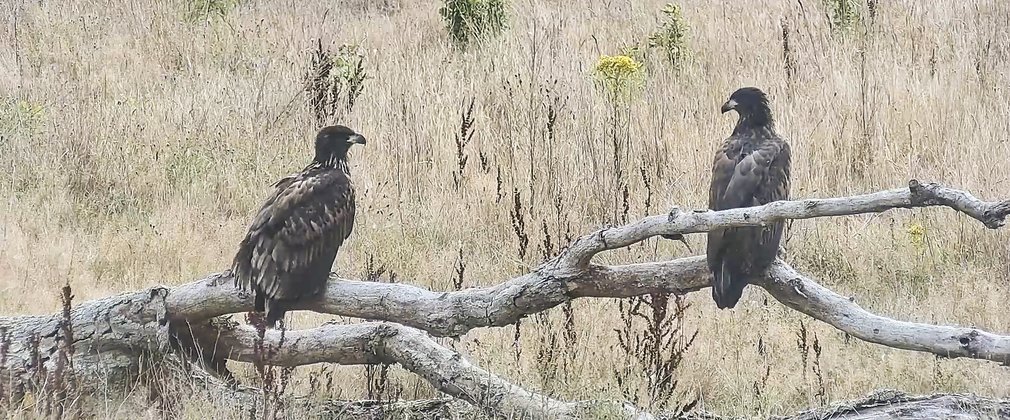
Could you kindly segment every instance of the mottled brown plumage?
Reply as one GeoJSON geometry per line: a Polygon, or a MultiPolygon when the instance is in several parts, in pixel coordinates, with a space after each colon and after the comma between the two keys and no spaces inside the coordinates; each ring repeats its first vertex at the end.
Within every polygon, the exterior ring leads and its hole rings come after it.
{"type": "MultiPolygon", "coordinates": [[[[775,201],[788,199],[790,186],[790,145],[775,132],[773,119],[766,95],[757,88],[741,88],[735,92],[723,106],[722,111],[736,110],[740,117],[733,132],[716,153],[713,165],[708,208],[718,210],[762,205],[775,201]]],[[[713,274],[713,297],[719,308],[732,308],[740,300],[744,288],[753,277],[762,275],[776,257],[783,231],[783,221],[764,226],[732,228],[708,232],[707,259],[708,265],[713,274]]]]}
{"type": "Polygon", "coordinates": [[[332,126],[321,129],[315,139],[315,156],[312,162],[299,173],[284,178],[274,184],[275,190],[256,215],[234,259],[232,270],[237,287],[254,292],[256,311],[266,311],[267,326],[272,327],[295,302],[317,296],[324,290],[337,251],[352,231],[355,213],[355,197],[346,162],[348,149],[354,144],[365,144],[365,138],[345,126],[332,126]]]}

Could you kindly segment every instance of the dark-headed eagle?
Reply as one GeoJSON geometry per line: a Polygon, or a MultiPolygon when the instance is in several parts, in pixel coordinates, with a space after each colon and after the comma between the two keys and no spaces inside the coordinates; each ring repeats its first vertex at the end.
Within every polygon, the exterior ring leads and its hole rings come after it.
{"type": "MultiPolygon", "coordinates": [[[[713,164],[708,208],[716,210],[756,206],[788,198],[790,187],[790,146],[775,131],[773,118],[766,94],[757,88],[747,87],[735,91],[721,109],[723,113],[736,109],[739,118],[732,134],[717,152],[713,164]]],[[[713,297],[719,309],[735,307],[751,277],[762,275],[776,258],[785,223],[777,222],[764,226],[730,228],[708,232],[707,263],[714,276],[712,287],[713,297]]]]}
{"type": "Polygon", "coordinates": [[[355,196],[346,161],[349,148],[354,144],[365,144],[365,138],[346,127],[337,125],[320,129],[315,140],[315,156],[312,162],[299,173],[286,177],[274,184],[275,190],[256,215],[234,259],[232,270],[236,285],[243,290],[252,290],[255,294],[255,309],[261,312],[266,310],[266,324],[272,328],[296,302],[318,295],[323,292],[338,249],[351,233],[355,215],[355,196]]]}

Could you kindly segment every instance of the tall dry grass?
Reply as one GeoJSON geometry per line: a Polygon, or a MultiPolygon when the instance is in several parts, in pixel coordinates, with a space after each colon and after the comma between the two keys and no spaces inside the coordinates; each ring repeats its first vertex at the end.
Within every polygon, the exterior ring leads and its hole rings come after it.
{"type": "MultiPolygon", "coordinates": [[[[779,129],[794,145],[793,197],[825,197],[903,186],[910,177],[946,183],[988,198],[1010,197],[1009,5],[1003,1],[878,2],[868,33],[832,34],[821,2],[752,1],[683,2],[692,56],[678,71],[650,61],[645,85],[630,103],[622,180],[614,180],[613,149],[606,136],[611,109],[590,75],[597,58],[641,42],[656,28],[663,2],[511,2],[509,30],[484,47],[456,52],[441,25],[437,3],[359,0],[288,2],[250,0],[194,20],[185,2],[6,0],[0,7],[0,193],[0,313],[47,313],[59,309],[59,288],[68,281],[79,301],[158,283],[178,284],[227,267],[243,232],[271,182],[308,162],[315,122],[302,89],[306,65],[318,38],[328,47],[350,42],[362,46],[370,79],[344,123],[367,135],[370,144],[353,152],[352,171],[359,190],[359,216],[353,237],[341,250],[334,270],[344,276],[363,277],[369,257],[406,282],[441,290],[491,284],[527,271],[543,258],[537,247],[560,248],[567,238],[618,220],[622,192],[607,186],[627,184],[629,218],[645,215],[646,178],[650,179],[650,213],[704,205],[711,154],[735,121],[716,110],[735,88],[755,84],[771,94],[779,129]],[[454,187],[461,104],[475,97],[473,139],[464,150],[470,161],[454,187]],[[520,259],[512,212],[518,195],[529,251],[520,259]],[[786,79],[781,20],[788,21],[792,79],[786,79]]],[[[977,360],[949,360],[862,343],[784,308],[753,287],[734,311],[717,311],[706,292],[690,296],[683,334],[700,331],[678,371],[680,399],[700,397],[704,408],[727,414],[775,414],[888,386],[911,392],[964,391],[1010,396],[1006,369],[977,360]]],[[[787,235],[787,260],[870,310],[902,319],[1010,331],[1010,237],[940,208],[795,222],[787,235]]],[[[567,399],[621,397],[612,374],[622,361],[614,329],[621,326],[617,301],[583,300],[573,302],[574,344],[557,357],[560,374],[543,375],[537,349],[559,330],[537,322],[472,333],[458,343],[485,367],[519,383],[567,399]]],[[[655,240],[601,257],[610,263],[670,258],[687,254],[678,243],[655,240]]],[[[368,390],[363,368],[334,367],[331,397],[359,398],[368,390]]],[[[406,399],[434,395],[422,381],[394,369],[388,377],[406,399]]],[[[107,404],[105,415],[127,417],[144,410],[143,404],[107,404]]],[[[207,417],[206,401],[193,397],[184,416],[207,417]]],[[[295,325],[315,325],[326,317],[297,313],[295,325]]],[[[241,407],[218,406],[217,416],[242,416],[241,407]]],[[[548,317],[560,326],[564,314],[557,308],[548,317]]],[[[694,249],[703,249],[703,237],[689,237],[694,249]]],[[[255,376],[251,367],[239,366],[247,379],[255,376]]]]}

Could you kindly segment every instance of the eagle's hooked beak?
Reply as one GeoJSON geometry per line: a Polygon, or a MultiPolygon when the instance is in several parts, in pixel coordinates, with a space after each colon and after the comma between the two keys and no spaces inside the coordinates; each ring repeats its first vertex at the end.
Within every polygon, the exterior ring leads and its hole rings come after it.
{"type": "Polygon", "coordinates": [[[722,105],[721,109],[721,113],[725,113],[731,110],[734,110],[738,104],[735,100],[730,99],[722,105]]]}
{"type": "Polygon", "coordinates": [[[359,134],[355,134],[351,136],[350,136],[347,141],[350,144],[359,144],[363,145],[367,143],[365,137],[359,134]]]}

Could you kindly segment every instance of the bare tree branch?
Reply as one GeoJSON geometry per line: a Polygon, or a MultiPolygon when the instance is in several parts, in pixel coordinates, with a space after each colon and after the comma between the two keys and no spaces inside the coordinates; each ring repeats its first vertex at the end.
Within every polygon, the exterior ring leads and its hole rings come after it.
{"type": "MultiPolygon", "coordinates": [[[[652,416],[626,403],[593,401],[579,402],[563,402],[535,392],[528,391],[492,373],[472,364],[458,353],[437,343],[427,334],[416,329],[391,323],[368,322],[350,325],[327,324],[312,329],[284,332],[273,330],[266,331],[263,343],[272,353],[267,363],[278,366],[297,366],[316,363],[332,363],[346,365],[373,364],[398,364],[428,381],[432,386],[448,395],[464,400],[495,415],[509,417],[554,419],[563,418],[582,418],[586,412],[604,406],[622,413],[628,418],[648,419],[652,416]]],[[[204,329],[196,335],[217,338],[217,351],[233,360],[253,363],[257,357],[253,351],[257,337],[255,329],[247,325],[206,324],[193,326],[193,330],[204,329]]]]}
{"type": "MultiPolygon", "coordinates": [[[[375,283],[341,280],[332,281],[324,300],[304,303],[300,308],[355,317],[391,321],[425,330],[435,335],[455,335],[474,328],[508,325],[526,315],[542,311],[576,297],[627,297],[659,292],[682,294],[707,287],[710,279],[703,257],[689,257],[661,263],[651,263],[617,266],[589,266],[584,275],[567,280],[567,289],[559,282],[527,275],[495,287],[454,292],[435,292],[404,284],[375,283]]],[[[949,327],[900,321],[866,312],[850,299],[839,295],[798,273],[780,259],[770,268],[767,278],[756,283],[785,305],[825,322],[862,340],[895,348],[932,353],[946,357],[968,357],[1007,363],[1010,359],[1010,336],[996,335],[977,328],[949,327]]],[[[188,293],[198,290],[219,306],[198,306],[201,317],[251,309],[251,300],[237,296],[228,277],[213,277],[180,287],[188,293]]],[[[178,315],[189,313],[173,311],[172,300],[182,298],[173,290],[166,299],[171,313],[178,315]]]]}
{"type": "Polygon", "coordinates": [[[833,326],[861,340],[894,348],[930,353],[949,358],[965,357],[995,361],[1005,365],[1010,364],[1010,336],[993,334],[977,328],[942,326],[901,321],[873,314],[862,309],[854,300],[837,294],[800,274],[779,259],[769,270],[768,275],[759,285],[768,291],[775,298],[787,306],[833,326]]]}
{"type": "MultiPolygon", "coordinates": [[[[737,226],[756,226],[784,219],[802,219],[885,211],[892,208],[947,206],[963,212],[993,228],[1000,227],[1010,211],[1010,200],[999,203],[982,202],[966,192],[911,180],[909,189],[897,189],[849,197],[775,202],[764,206],[718,211],[673,212],[668,216],[651,216],[621,227],[605,228],[576,239],[569,248],[531,273],[514,278],[495,286],[451,292],[436,292],[405,284],[375,283],[332,278],[324,298],[304,303],[297,308],[360,318],[391,321],[422,329],[439,336],[457,336],[475,328],[510,325],[525,316],[548,309],[571,299],[583,297],[607,297],[620,298],[660,292],[682,294],[707,287],[711,279],[703,256],[683,258],[670,261],[610,266],[587,264],[593,256],[606,250],[625,247],[659,234],[692,233],[737,226]]],[[[204,319],[225,314],[251,310],[251,296],[235,292],[229,273],[222,273],[173,289],[166,299],[169,315],[176,319],[204,319]]]]}
{"type": "MultiPolygon", "coordinates": [[[[998,203],[982,202],[965,192],[911,181],[910,187],[850,197],[776,202],[764,206],[720,211],[671,212],[668,216],[652,216],[624,226],[603,229],[577,239],[570,247],[532,272],[495,286],[439,293],[410,285],[332,279],[324,296],[295,308],[399,323],[368,323],[348,326],[328,325],[306,331],[286,331],[286,340],[270,362],[287,366],[324,362],[347,364],[398,363],[428,380],[435,388],[499,414],[518,413],[523,416],[576,416],[592,404],[562,402],[518,387],[469,363],[458,354],[437,344],[419,328],[439,336],[457,336],[475,328],[510,325],[523,317],[580,297],[626,297],[659,292],[682,294],[706,288],[711,281],[703,255],[670,261],[608,266],[591,264],[592,257],[603,251],[625,247],[660,234],[692,233],[737,226],[756,226],[783,219],[801,219],[885,211],[894,208],[946,206],[969,215],[992,229],[1002,226],[1010,209],[1010,200],[998,203]]],[[[136,376],[141,358],[163,355],[171,342],[178,347],[204,347],[196,352],[213,363],[209,367],[222,366],[224,359],[251,361],[255,334],[250,327],[212,321],[221,315],[252,310],[252,298],[234,288],[227,272],[176,287],[157,287],[84,303],[70,311],[74,345],[73,366],[81,372],[122,376],[127,384],[136,376]]],[[[778,261],[758,284],[784,304],[867,341],[901,349],[928,352],[947,357],[970,357],[1006,363],[1010,360],[1010,337],[989,333],[978,329],[929,325],[895,320],[872,314],[778,261]]],[[[0,347],[7,349],[0,366],[16,382],[29,383],[54,367],[65,320],[58,314],[49,316],[0,317],[0,347]]],[[[609,403],[629,417],[647,417],[622,403],[609,403]]],[[[270,331],[267,340],[280,345],[278,332],[270,331]]]]}
{"type": "Polygon", "coordinates": [[[932,183],[923,184],[916,180],[911,180],[907,189],[903,188],[846,197],[779,201],[760,206],[717,211],[701,210],[685,212],[675,207],[667,216],[651,216],[621,227],[603,229],[592,234],[580,237],[564,252],[551,262],[556,270],[577,270],[587,266],[596,254],[608,250],[623,248],[657,235],[689,234],[733,227],[765,225],[777,221],[788,219],[804,219],[880,212],[892,209],[938,206],[947,206],[980,221],[988,228],[995,229],[1003,226],[1006,218],[1010,213],[1010,200],[999,202],[984,202],[964,191],[952,189],[932,183]]]}
{"type": "MultiPolygon", "coordinates": [[[[707,287],[711,279],[703,256],[660,262],[612,266],[592,266],[566,277],[541,271],[527,274],[495,286],[448,292],[436,292],[407,284],[370,282],[331,278],[325,295],[318,299],[301,303],[294,308],[358,318],[391,321],[425,330],[437,336],[459,336],[475,328],[511,325],[522,317],[548,309],[577,297],[630,297],[648,293],[665,292],[681,294],[707,287]]],[[[173,288],[166,301],[167,309],[173,319],[199,320],[227,314],[253,310],[252,297],[235,289],[230,273],[225,272],[173,288]]]]}

